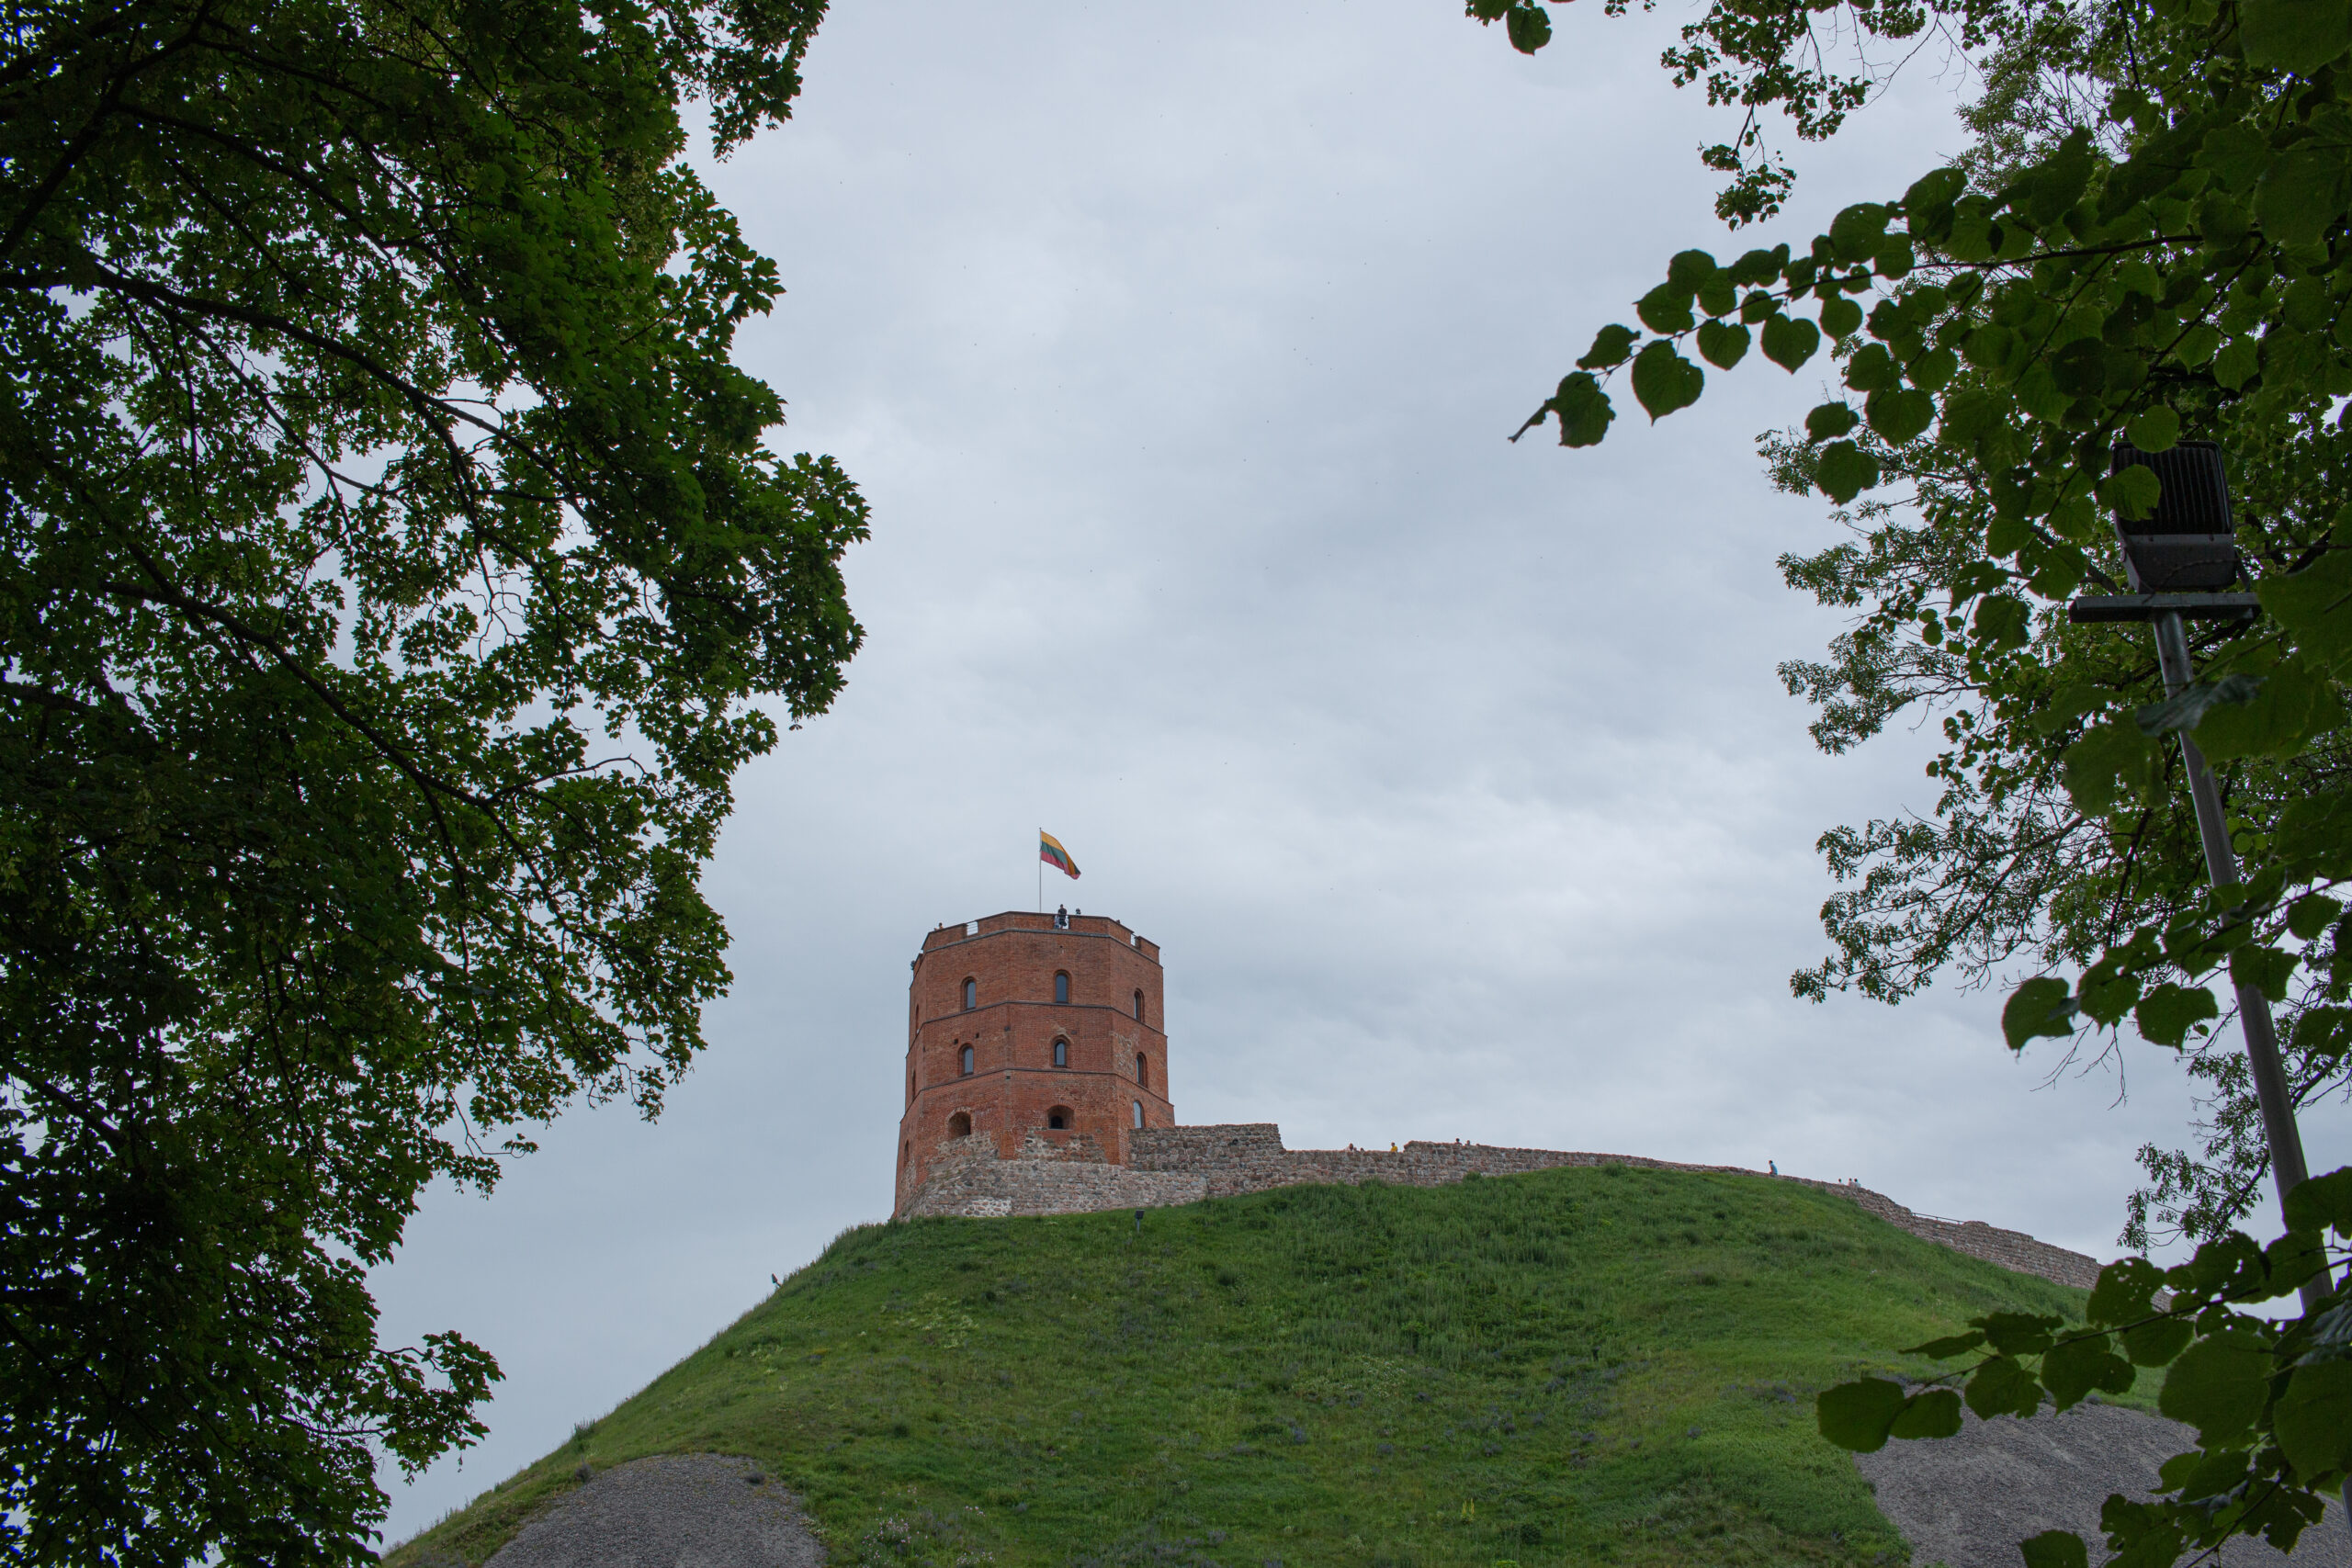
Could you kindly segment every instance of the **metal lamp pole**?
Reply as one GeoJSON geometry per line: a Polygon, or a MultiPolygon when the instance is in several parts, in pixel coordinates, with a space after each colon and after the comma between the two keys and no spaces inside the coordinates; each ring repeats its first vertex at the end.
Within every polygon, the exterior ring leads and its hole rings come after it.
{"type": "MultiPolygon", "coordinates": [[[[2158,455],[2119,445],[2112,467],[2146,466],[2155,470],[2163,487],[2156,514],[2142,523],[2119,525],[2132,594],[2081,598],[2070,604],[2070,619],[2077,623],[2145,620],[2151,624],[2167,697],[2179,695],[2195,678],[2183,618],[2243,619],[2260,613],[2255,594],[2231,591],[2241,576],[2222,455],[2214,443],[2185,442],[2158,455]]],[[[2268,1000],[2255,984],[2233,976],[2241,1028],[2267,1144],[2276,1190],[2281,1201],[2309,1176],[2268,1000]]],[[[2216,890],[2236,886],[2242,881],[2217,785],[2201,752],[2185,728],[2178,735],[2209,877],[2216,890]]],[[[2305,1313],[2315,1312],[2333,1288],[2331,1271],[2324,1268],[2301,1291],[2305,1313]]]]}

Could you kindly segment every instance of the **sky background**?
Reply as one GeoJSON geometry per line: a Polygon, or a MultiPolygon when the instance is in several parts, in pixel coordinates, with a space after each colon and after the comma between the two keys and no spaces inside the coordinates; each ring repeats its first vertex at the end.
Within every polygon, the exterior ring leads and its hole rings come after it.
{"type": "MultiPolygon", "coordinates": [[[[553,1447],[747,1310],[844,1228],[888,1216],[910,959],[933,925],[1035,904],[1036,829],[1062,839],[1085,874],[1045,897],[1120,919],[1163,947],[1172,1099],[1182,1122],[1276,1121],[1293,1148],[1446,1138],[1748,1166],[1863,1183],[1922,1212],[1996,1223],[2108,1258],[2143,1143],[2185,1141],[2188,1089],[2152,1046],[2111,1070],[2049,1080],[2052,1057],[2001,1047],[1997,994],[1939,988],[1903,1005],[1792,999],[1788,975],[1821,959],[1822,829],[1930,805],[1928,736],[1898,731],[1844,759],[1816,754],[1774,665],[1817,653],[1842,623],[1781,585],[1775,557],[1835,542],[1826,505],[1772,493],[1753,446],[1826,391],[1819,363],[1792,378],[1757,355],[1654,430],[1627,394],[1607,444],[1580,453],[1505,437],[1678,249],[1805,240],[1844,202],[1894,193],[1963,143],[1951,109],[1968,84],[1928,52],[1835,143],[1805,151],[1791,211],[1756,235],[1724,233],[1694,149],[1733,128],[1656,64],[1684,11],[1606,19],[1597,4],[1555,9],[1555,43],[1530,61],[1443,0],[1147,6],[841,0],[810,52],[796,119],[704,172],[790,290],[740,352],[790,403],[780,447],[836,454],[873,504],[873,536],[846,563],[866,641],[838,705],[748,770],[707,887],[733,932],[734,992],[707,1016],[710,1052],[651,1125],[621,1106],[574,1110],[488,1199],[435,1190],[376,1284],[388,1343],[458,1327],[504,1366],[485,1443],[394,1490],[388,1540],[404,1539],[553,1447]]],[[[2352,1118],[2335,1106],[2305,1122],[2314,1169],[2352,1157],[2352,1118]]]]}

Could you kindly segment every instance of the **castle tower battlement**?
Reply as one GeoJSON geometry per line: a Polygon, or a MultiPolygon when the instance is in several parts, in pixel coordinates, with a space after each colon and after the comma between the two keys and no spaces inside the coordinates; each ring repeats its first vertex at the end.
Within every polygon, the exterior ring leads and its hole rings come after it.
{"type": "Polygon", "coordinates": [[[902,1213],[938,1164],[992,1157],[1125,1165],[1134,1131],[1176,1124],[1169,1088],[1161,964],[1159,947],[1110,918],[1012,911],[933,931],[913,962],[894,1213],[902,1213]]]}

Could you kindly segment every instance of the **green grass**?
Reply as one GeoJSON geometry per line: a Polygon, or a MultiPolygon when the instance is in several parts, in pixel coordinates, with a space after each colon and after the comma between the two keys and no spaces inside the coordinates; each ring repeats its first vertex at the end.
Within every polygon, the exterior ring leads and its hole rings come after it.
{"type": "Polygon", "coordinates": [[[2080,1316],[2081,1293],[1969,1259],[1892,1228],[1837,1195],[1762,1179],[1602,1167],[1436,1187],[1297,1188],[1164,1210],[1038,1219],[928,1220],[851,1230],[761,1305],[572,1440],[392,1555],[406,1563],[455,1554],[478,1564],[580,1473],[653,1453],[713,1450],[751,1456],[803,1495],[839,1563],[1325,1565],[1555,1563],[1872,1564],[1906,1557],[1849,1461],[1814,1432],[1814,1393],[1860,1371],[1925,1371],[1894,1354],[1996,1306],[2080,1316]]]}

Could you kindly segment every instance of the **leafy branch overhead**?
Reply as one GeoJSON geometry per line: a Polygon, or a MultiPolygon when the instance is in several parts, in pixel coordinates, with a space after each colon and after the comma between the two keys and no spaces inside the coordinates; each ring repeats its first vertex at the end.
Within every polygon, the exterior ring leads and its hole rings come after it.
{"type": "MultiPolygon", "coordinates": [[[[1789,180],[1759,118],[1778,109],[1804,139],[1830,135],[1883,79],[1860,46],[1841,76],[1838,43],[1940,36],[1983,89],[1960,113],[1975,141],[1961,158],[1839,210],[1826,232],[1736,254],[1682,250],[1624,320],[1606,325],[1513,438],[1547,425],[1571,448],[1605,441],[1626,394],[1656,423],[1755,358],[1831,382],[1835,394],[1762,442],[1775,483],[1838,506],[1849,540],[1781,562],[1790,583],[1855,616],[1824,659],[1782,665],[1788,689],[1815,703],[1818,743],[1842,751],[1908,712],[1940,723],[1933,819],[1898,818],[1825,833],[1820,848],[1841,886],[1822,910],[1838,952],[1792,982],[1807,998],[1849,987],[1894,1002],[1950,971],[1976,983],[2015,974],[2001,1019],[2009,1047],[2139,1040],[2181,1055],[2210,1094],[2202,1155],[2143,1148],[2154,1188],[2135,1197],[2125,1240],[2145,1247],[2166,1224],[2206,1244],[2157,1308],[2148,1265],[2109,1270],[2086,1330],[1990,1319],[1925,1355],[1982,1354],[1963,1390],[1869,1380],[1824,1398],[1823,1430],[1853,1448],[1955,1430],[1962,1407],[2018,1413],[2129,1384],[2138,1366],[2167,1366],[2166,1407],[2200,1427],[2200,1449],[2167,1468],[2163,1504],[2109,1503],[2109,1541],[2133,1563],[2246,1530],[2289,1539],[2346,1479],[2341,1435],[2352,1429],[2345,1292],[2318,1271],[2318,1232],[2346,1235],[2345,1173],[2293,1188],[2288,1238],[2263,1250],[2234,1230],[2257,1199],[2270,1155],[2245,1056],[2216,1044],[2240,997],[2263,998],[2285,1021],[2280,1113],[2352,1085],[2352,928],[2340,883],[2352,876],[2352,8],[2334,0],[2154,0],[2141,8],[1980,1],[1741,0],[1706,9],[1664,63],[1743,116],[1736,137],[1702,156],[1731,176],[1717,210],[1736,226],[1773,216],[1789,180]],[[2188,440],[2213,444],[2229,477],[2236,551],[2260,614],[2197,625],[2194,681],[2168,692],[2143,626],[2070,619],[2069,600],[2131,590],[2120,525],[2152,519],[2165,501],[2155,469],[2116,460],[2119,444],[2161,454],[2188,440]],[[2225,832],[2245,880],[2213,890],[2183,780],[2188,739],[2218,769],[2225,832]],[[2307,1286],[2303,1316],[2275,1324],[2229,1309],[2307,1286]]],[[[1514,0],[1470,6],[1528,53],[1546,45],[1566,9],[1514,0]]],[[[2030,1563],[2085,1562],[2080,1540],[2027,1542],[2030,1563]]]]}
{"type": "MultiPolygon", "coordinates": [[[[2143,1370],[2164,1369],[2160,1410],[2196,1431],[2198,1445],[2163,1464],[2154,1502],[2111,1496],[2101,1517],[2109,1546],[2122,1562],[2171,1563],[2185,1551],[2211,1549],[2233,1535],[2259,1535],[2284,1552],[2322,1516],[2322,1499],[2352,1475],[2352,1303],[2340,1303],[2320,1315],[2284,1320],[2238,1309],[2287,1297],[2335,1260],[2352,1256],[2352,1168],[2300,1185],[2287,1201],[2288,1232],[2266,1249],[2235,1232],[2201,1247],[2189,1262],[2166,1271],[2135,1257],[2105,1268],[2087,1301],[2085,1324],[2003,1311],[1974,1318],[1969,1331],[1906,1349],[1903,1356],[1944,1360],[1973,1356],[1973,1365],[1912,1384],[1873,1376],[1826,1390],[1816,1402],[1820,1431],[1835,1445],[1873,1452],[1892,1439],[1948,1438],[1962,1429],[1963,1406],[1982,1420],[2067,1409],[2096,1393],[2128,1393],[2143,1370]]],[[[2086,1563],[2088,1551],[2078,1536],[2053,1530],[2023,1544],[2028,1562],[2086,1563]]]]}
{"type": "Polygon", "coordinates": [[[685,164],[684,103],[703,101],[719,152],[786,115],[822,0],[667,0],[628,6],[132,1],[12,6],[0,48],[0,1273],[6,1286],[0,1371],[0,1562],[372,1562],[382,1457],[413,1470],[477,1438],[496,1362],[453,1330],[384,1347],[368,1284],[432,1181],[486,1187],[576,1097],[628,1099],[650,1116],[702,1048],[701,1007],[728,986],[725,929],[698,889],[741,766],[832,699],[859,641],[839,562],[866,528],[863,499],[831,458],[772,449],[783,401],[732,362],[733,335],[781,287],[685,164]]]}
{"type": "MultiPolygon", "coordinates": [[[[1824,908],[1843,953],[1795,980],[1803,995],[1852,983],[1895,999],[1955,954],[1982,968],[2021,953],[2079,976],[2038,976],[2013,997],[2005,1021],[2011,1044],[2132,1022],[2148,1040],[2193,1049],[2222,1014],[2206,980],[2225,963],[2298,1018],[2300,1093],[2345,1080],[2339,929],[2311,915],[2352,864],[2352,804],[2343,682],[2352,669],[2352,453],[2337,410],[2352,389],[2352,20],[2300,0],[2165,0],[2143,13],[2071,11],[2047,6],[1716,6],[1684,34],[1713,51],[1750,111],[1779,104],[1812,135],[1840,117],[1828,77],[1775,55],[1827,12],[1863,34],[1895,37],[1933,25],[1984,55],[1993,89],[1970,113],[1984,139],[1962,163],[1925,172],[1900,194],[1845,206],[1825,233],[1722,259],[1696,248],[1675,254],[1626,322],[1609,323],[1513,438],[1549,423],[1568,447],[1605,440],[1626,390],[1655,423],[1703,396],[1708,367],[1726,374],[1759,356],[1792,374],[1812,366],[1842,385],[1770,447],[1776,479],[1855,509],[1872,547],[1785,560],[1792,582],[1868,613],[1830,664],[1784,666],[1792,689],[1842,705],[1815,731],[1846,745],[1915,702],[1946,708],[1939,836],[1883,823],[1824,838],[1834,868],[1863,879],[1824,908]],[[2239,544],[2264,615],[2201,636],[2207,679],[2168,698],[2134,628],[2066,624],[2065,601],[2125,586],[2116,524],[2150,517],[2161,496],[2154,469],[2110,462],[2119,441],[2155,453],[2189,439],[2220,443],[2238,500],[2239,544]],[[2222,767],[2248,881],[2222,897],[2207,893],[2177,787],[2180,735],[2222,767]],[[2040,107],[2000,123],[2002,82],[2041,79],[2040,107]]],[[[1472,8],[1532,51],[1549,36],[1515,4],[1472,8]]]]}

